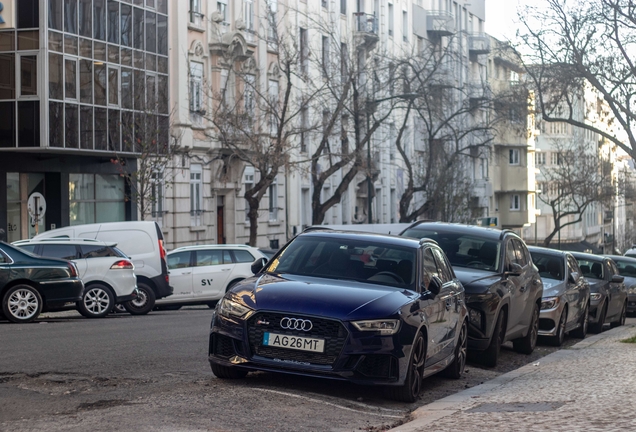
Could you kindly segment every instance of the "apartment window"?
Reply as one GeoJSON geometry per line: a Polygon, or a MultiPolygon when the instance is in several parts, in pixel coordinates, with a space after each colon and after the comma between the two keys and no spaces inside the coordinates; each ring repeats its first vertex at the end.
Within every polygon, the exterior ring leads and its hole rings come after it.
{"type": "Polygon", "coordinates": [[[203,64],[201,63],[190,61],[190,111],[197,112],[201,112],[203,109],[203,64]]]}
{"type": "Polygon", "coordinates": [[[201,25],[201,20],[202,16],[201,11],[201,0],[190,0],[190,22],[195,25],[201,25]]]}
{"type": "Polygon", "coordinates": [[[322,36],[322,71],[323,77],[327,78],[329,75],[330,54],[329,49],[329,36],[322,36]]]}
{"type": "MultiPolygon", "coordinates": [[[[255,172],[254,167],[250,166],[246,166],[244,173],[244,183],[246,192],[254,187],[254,176],[255,172]]],[[[248,222],[249,220],[249,204],[247,200],[245,200],[245,221],[248,222]]]]}
{"type": "Polygon", "coordinates": [[[570,133],[570,131],[569,124],[564,122],[550,122],[552,123],[548,123],[548,132],[549,134],[558,135],[565,135],[570,133]]]}
{"type": "Polygon", "coordinates": [[[323,8],[327,8],[328,6],[328,1],[326,0],[321,0],[321,5],[323,8]]]}
{"type": "Polygon", "coordinates": [[[515,194],[510,196],[510,211],[519,211],[520,209],[520,196],[517,194],[515,194]]]}
{"type": "Polygon", "coordinates": [[[277,221],[278,204],[277,203],[277,187],[276,180],[269,186],[269,221],[272,222],[277,221]]]}
{"type": "Polygon", "coordinates": [[[347,44],[345,43],[341,43],[340,50],[340,54],[341,58],[340,59],[341,79],[343,82],[348,78],[346,78],[348,74],[348,51],[347,44]]]}
{"type": "Polygon", "coordinates": [[[535,155],[535,165],[539,166],[540,165],[545,165],[546,161],[546,153],[542,152],[536,152],[535,155]]]}
{"type": "Polygon", "coordinates": [[[277,10],[277,0],[270,0],[268,4],[267,18],[268,26],[268,39],[273,42],[277,42],[277,20],[276,16],[277,10]]]}
{"type": "Polygon", "coordinates": [[[192,164],[190,167],[190,205],[191,225],[196,226],[201,225],[202,201],[202,166],[198,164],[192,164]]]}
{"type": "Polygon", "coordinates": [[[244,106],[245,112],[251,116],[254,114],[255,104],[255,96],[254,98],[255,90],[255,75],[246,75],[244,85],[244,106]]]}
{"type": "Polygon", "coordinates": [[[244,19],[246,27],[246,30],[253,32],[254,30],[254,7],[253,0],[244,0],[244,19]]]}
{"type": "Polygon", "coordinates": [[[300,150],[303,154],[307,152],[308,122],[308,108],[304,106],[301,110],[300,116],[301,126],[300,124],[301,129],[300,136],[300,150]]]}
{"type": "Polygon", "coordinates": [[[340,0],[340,13],[344,15],[346,14],[347,6],[347,0],[340,0]]]}
{"type": "Polygon", "coordinates": [[[217,9],[218,13],[222,16],[222,20],[223,24],[228,22],[227,17],[227,8],[228,10],[227,0],[220,0],[218,1],[217,2],[217,9]]]}
{"type": "Polygon", "coordinates": [[[273,80],[269,80],[269,96],[270,110],[269,119],[270,135],[274,136],[277,134],[278,126],[277,116],[279,101],[279,85],[278,81],[273,80]]]}
{"type": "Polygon", "coordinates": [[[308,36],[307,29],[301,28],[299,30],[299,38],[300,60],[300,64],[301,72],[305,74],[308,73],[308,57],[309,53],[308,40],[308,36]]]}
{"type": "Polygon", "coordinates": [[[161,218],[164,212],[164,182],[162,173],[158,172],[154,172],[151,176],[151,213],[152,217],[161,218]]]}
{"type": "Polygon", "coordinates": [[[519,149],[509,149],[509,164],[512,165],[519,165],[519,149]]]}
{"type": "Polygon", "coordinates": [[[393,4],[389,3],[388,6],[388,34],[389,36],[393,36],[394,30],[394,8],[393,4]]]}
{"type": "Polygon", "coordinates": [[[407,42],[408,40],[408,15],[407,11],[403,11],[402,17],[403,19],[402,27],[403,33],[403,41],[407,42]]]}
{"type": "Polygon", "coordinates": [[[552,152],[551,155],[551,164],[554,165],[562,165],[563,163],[563,157],[560,152],[552,152]]]}

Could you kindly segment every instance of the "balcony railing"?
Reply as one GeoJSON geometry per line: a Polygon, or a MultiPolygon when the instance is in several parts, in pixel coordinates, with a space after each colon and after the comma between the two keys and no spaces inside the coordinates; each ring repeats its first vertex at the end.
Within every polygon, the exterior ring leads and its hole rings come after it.
{"type": "Polygon", "coordinates": [[[449,36],[455,34],[455,24],[454,17],[449,12],[443,11],[427,11],[427,32],[435,34],[439,36],[449,36]]]}
{"type": "Polygon", "coordinates": [[[362,12],[355,12],[354,16],[356,24],[356,31],[361,32],[377,34],[378,32],[378,21],[375,15],[369,14],[362,12]]]}
{"type": "Polygon", "coordinates": [[[190,23],[195,26],[200,27],[201,27],[204,16],[205,17],[201,12],[197,11],[190,11],[190,23]]]}
{"type": "Polygon", "coordinates": [[[490,52],[490,38],[484,33],[474,33],[468,35],[468,42],[469,52],[472,54],[486,54],[490,52]]]}

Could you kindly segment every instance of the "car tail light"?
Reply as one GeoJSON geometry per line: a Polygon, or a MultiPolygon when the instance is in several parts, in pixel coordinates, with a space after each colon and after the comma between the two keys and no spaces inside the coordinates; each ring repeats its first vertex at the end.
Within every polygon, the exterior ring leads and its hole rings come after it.
{"type": "Polygon", "coordinates": [[[78,277],[78,270],[75,264],[71,262],[68,263],[68,265],[71,278],[72,277],[78,277]]]}
{"type": "Polygon", "coordinates": [[[109,268],[112,269],[134,269],[134,265],[130,261],[126,260],[120,260],[116,262],[109,268]]]}
{"type": "Polygon", "coordinates": [[[169,276],[167,273],[165,276],[166,283],[170,284],[168,283],[170,282],[169,280],[169,276]]]}
{"type": "Polygon", "coordinates": [[[165,260],[166,258],[166,251],[164,247],[163,240],[161,239],[158,240],[159,245],[160,257],[165,260]]]}

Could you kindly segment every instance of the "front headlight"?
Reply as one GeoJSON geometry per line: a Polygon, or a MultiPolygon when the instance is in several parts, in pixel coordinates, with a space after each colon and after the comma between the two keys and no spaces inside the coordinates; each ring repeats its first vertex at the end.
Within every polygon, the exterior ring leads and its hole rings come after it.
{"type": "Polygon", "coordinates": [[[362,331],[376,331],[383,335],[392,335],[398,332],[400,325],[400,321],[396,319],[391,319],[387,320],[375,320],[355,321],[351,323],[359,330],[362,331]]]}
{"type": "Polygon", "coordinates": [[[556,308],[560,301],[560,297],[545,297],[543,298],[542,299],[541,306],[541,310],[546,310],[556,308]]]}
{"type": "Polygon", "coordinates": [[[602,295],[601,293],[592,293],[590,294],[590,298],[592,301],[596,301],[601,299],[602,295]]]}
{"type": "Polygon", "coordinates": [[[240,318],[244,316],[253,309],[236,302],[226,298],[223,298],[220,304],[218,311],[220,315],[227,317],[236,317],[240,318]]]}

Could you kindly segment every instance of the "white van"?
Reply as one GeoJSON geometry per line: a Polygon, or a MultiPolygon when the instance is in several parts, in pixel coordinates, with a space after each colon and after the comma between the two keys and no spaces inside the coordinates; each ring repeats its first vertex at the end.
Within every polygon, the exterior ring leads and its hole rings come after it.
{"type": "Polygon", "coordinates": [[[152,221],[127,221],[125,222],[118,222],[76,225],[47,231],[34,237],[35,240],[46,238],[64,237],[73,238],[86,238],[117,243],[117,248],[124,252],[132,261],[134,265],[139,293],[138,298],[123,304],[130,314],[146,314],[155,306],[155,300],[168,296],[173,293],[173,289],[169,284],[169,278],[166,260],[166,253],[163,243],[163,236],[158,225],[152,221]]]}

